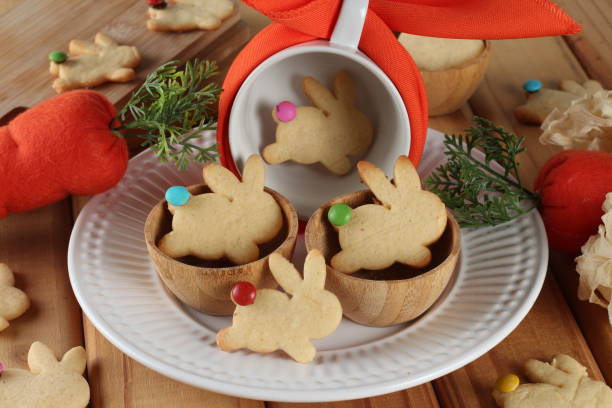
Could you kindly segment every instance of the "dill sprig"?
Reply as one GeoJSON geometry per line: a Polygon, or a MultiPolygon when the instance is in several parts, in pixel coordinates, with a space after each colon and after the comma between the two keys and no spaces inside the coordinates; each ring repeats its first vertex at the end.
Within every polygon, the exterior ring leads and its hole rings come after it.
{"type": "Polygon", "coordinates": [[[216,157],[216,145],[204,148],[194,144],[194,139],[199,138],[202,131],[216,129],[216,117],[214,109],[221,90],[217,84],[209,80],[217,74],[217,65],[213,62],[194,59],[186,63],[183,69],[179,69],[181,61],[170,61],[149,74],[141,87],[133,93],[130,99],[117,115],[120,125],[111,127],[113,131],[124,136],[120,131],[138,128],[140,132],[134,136],[144,139],[141,146],[151,148],[162,161],[173,161],[181,169],[185,169],[190,159],[200,162],[213,161],[216,157]]]}
{"type": "Polygon", "coordinates": [[[444,135],[445,154],[448,159],[447,163],[439,166],[425,181],[432,192],[436,193],[453,212],[461,227],[478,227],[501,224],[528,212],[537,206],[538,196],[521,185],[518,167],[517,156],[525,150],[523,146],[524,137],[519,137],[483,118],[473,117],[474,125],[465,131],[465,135],[444,135]],[[475,149],[481,150],[485,156],[484,163],[471,155],[475,149]],[[530,201],[530,205],[525,205],[524,200],[530,201]],[[501,172],[495,169],[501,166],[501,172]],[[495,167],[494,162],[500,165],[495,167]]]}

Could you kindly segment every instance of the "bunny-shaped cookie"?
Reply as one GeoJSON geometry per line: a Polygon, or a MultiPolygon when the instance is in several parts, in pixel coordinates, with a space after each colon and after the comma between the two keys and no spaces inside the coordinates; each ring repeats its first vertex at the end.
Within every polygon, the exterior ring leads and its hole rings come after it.
{"type": "Polygon", "coordinates": [[[15,282],[13,273],[6,264],[0,263],[0,332],[9,326],[9,320],[13,320],[23,314],[30,307],[30,301],[24,292],[14,287],[15,282]]]}
{"type": "Polygon", "coordinates": [[[411,161],[406,156],[400,156],[395,163],[393,182],[389,181],[382,170],[368,162],[360,161],[357,166],[362,180],[371,190],[381,204],[367,204],[354,209],[350,220],[346,225],[338,227],[340,247],[343,249],[330,260],[333,268],[346,273],[353,273],[360,269],[379,270],[391,266],[395,261],[415,267],[425,267],[431,260],[431,253],[427,246],[438,240],[446,227],[447,215],[445,206],[435,194],[422,190],[419,176],[411,161]]]}
{"type": "Polygon", "coordinates": [[[28,364],[31,370],[11,369],[5,370],[0,377],[0,407],[29,408],[85,408],[90,400],[90,390],[87,382],[82,375],[86,365],[86,357],[85,350],[81,347],[76,347],[65,353],[61,361],[57,360],[53,352],[45,345],[39,342],[35,342],[31,345],[28,355],[28,364]]]}
{"type": "Polygon", "coordinates": [[[522,122],[533,124],[542,124],[550,113],[556,109],[564,112],[571,105],[574,100],[588,95],[592,95],[604,89],[599,82],[592,80],[585,81],[582,85],[572,80],[562,80],[560,84],[560,90],[555,89],[543,88],[535,92],[530,93],[526,103],[515,108],[514,112],[517,119],[522,122]]]}
{"type": "Polygon", "coordinates": [[[561,354],[556,356],[550,364],[535,360],[528,360],[525,366],[528,378],[537,383],[520,385],[515,390],[507,392],[496,390],[492,394],[500,407],[509,408],[608,408],[612,407],[612,390],[604,383],[590,379],[587,375],[586,368],[569,356],[561,354]]]}
{"type": "Polygon", "coordinates": [[[212,30],[218,28],[224,20],[230,16],[234,9],[234,3],[230,0],[173,0],[165,8],[152,7],[148,9],[149,19],[147,22],[147,28],[154,31],[175,31],[180,32],[189,31],[197,29],[206,30],[212,30]]]}
{"type": "Polygon", "coordinates": [[[227,169],[215,163],[204,166],[203,177],[212,192],[191,197],[187,203],[179,206],[169,204],[168,209],[173,214],[172,231],[165,235],[158,244],[159,248],[173,259],[191,255],[207,260],[214,260],[226,257],[235,264],[241,265],[257,260],[259,256],[258,244],[267,242],[276,236],[283,224],[283,218],[279,205],[271,195],[264,191],[265,170],[263,161],[260,156],[251,155],[245,163],[242,183],[227,169]]]}
{"type": "Polygon", "coordinates": [[[222,350],[229,351],[246,348],[256,352],[266,353],[281,349],[298,362],[305,363],[312,361],[317,351],[309,339],[318,339],[330,335],[338,326],[342,317],[342,306],[334,294],[325,290],[326,265],[323,255],[317,250],[311,250],[307,255],[304,267],[304,279],[302,280],[299,273],[291,263],[278,253],[271,254],[269,258],[270,270],[277,281],[286,292],[291,295],[291,300],[286,294],[276,290],[262,289],[257,291],[255,302],[248,306],[237,306],[234,313],[232,326],[221,330],[217,335],[217,343],[222,350]]]}
{"type": "Polygon", "coordinates": [[[277,124],[276,135],[276,142],[263,148],[263,157],[269,164],[277,164],[289,160],[303,164],[321,163],[336,175],[343,175],[349,172],[352,166],[347,156],[364,154],[370,146],[373,136],[373,128],[370,121],[356,106],[356,96],[351,77],[345,72],[341,72],[336,75],[334,83],[334,94],[314,78],[308,77],[303,80],[303,90],[316,107],[306,106],[296,108],[288,102],[280,103],[273,111],[272,116],[277,124]],[[285,115],[279,109],[289,103],[290,115],[285,115]]]}
{"type": "Polygon", "coordinates": [[[126,82],[132,80],[135,75],[134,68],[140,63],[141,57],[136,47],[123,45],[118,45],[113,39],[99,32],[95,37],[94,44],[88,41],[72,40],[69,44],[69,50],[71,54],[76,55],[61,63],[50,62],[50,73],[57,77],[54,81],[52,87],[59,93],[78,88],[93,87],[109,81],[116,82],[126,82]]]}

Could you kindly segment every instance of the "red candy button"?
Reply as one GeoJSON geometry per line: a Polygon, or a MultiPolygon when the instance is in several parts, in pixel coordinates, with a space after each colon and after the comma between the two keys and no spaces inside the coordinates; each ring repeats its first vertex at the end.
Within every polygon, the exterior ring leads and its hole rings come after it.
{"type": "Polygon", "coordinates": [[[164,2],[164,0],[147,0],[147,4],[151,6],[155,6],[160,4],[164,2]]]}
{"type": "Polygon", "coordinates": [[[241,306],[246,306],[250,305],[254,303],[256,298],[256,289],[254,285],[249,282],[238,282],[233,286],[231,293],[231,297],[233,301],[237,304],[241,306]]]}

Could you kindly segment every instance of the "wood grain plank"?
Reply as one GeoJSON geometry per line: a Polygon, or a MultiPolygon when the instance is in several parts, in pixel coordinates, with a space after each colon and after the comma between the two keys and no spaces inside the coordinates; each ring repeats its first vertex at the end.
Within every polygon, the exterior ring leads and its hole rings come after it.
{"type": "MultiPolygon", "coordinates": [[[[553,276],[549,275],[537,302],[518,328],[504,341],[482,357],[463,368],[435,381],[434,386],[442,407],[490,407],[495,405],[489,393],[497,377],[508,372],[522,373],[522,363],[529,358],[550,359],[555,353],[566,353],[574,356],[587,367],[594,378],[602,379],[598,365],[553,276]]],[[[531,186],[539,168],[558,149],[541,145],[538,141],[539,128],[520,125],[512,114],[514,107],[524,102],[521,86],[526,79],[538,78],[548,85],[556,85],[558,80],[568,78],[582,80],[586,76],[562,38],[543,38],[526,40],[498,41],[493,44],[493,56],[485,79],[470,102],[475,114],[488,118],[526,137],[527,153],[521,156],[521,176],[526,185],[531,186]]]]}
{"type": "MultiPolygon", "coordinates": [[[[0,117],[18,106],[29,107],[56,94],[51,87],[52,78],[48,71],[47,53],[55,49],[66,49],[70,40],[75,39],[92,40],[96,32],[105,32],[120,43],[134,45],[138,48],[142,56],[142,61],[136,71],[138,77],[133,81],[121,84],[107,84],[95,88],[106,95],[114,104],[124,100],[129,93],[142,82],[147,74],[163,63],[175,59],[185,59],[201,53],[210,47],[216,48],[227,32],[235,29],[241,22],[238,10],[215,31],[198,31],[177,34],[153,32],[146,29],[146,1],[134,1],[110,0],[101,2],[93,0],[64,0],[60,3],[52,0],[21,0],[21,2],[0,16],[0,36],[3,40],[3,63],[0,67],[0,117]]],[[[244,26],[237,29],[244,30],[244,26]]]]}
{"type": "MultiPolygon", "coordinates": [[[[372,398],[337,402],[323,403],[311,403],[307,404],[308,408],[420,408],[439,407],[439,405],[431,383],[427,383],[420,386],[401,391],[372,398]]],[[[269,408],[302,408],[306,406],[305,404],[295,403],[289,403],[269,402],[265,405],[269,408]]]]}
{"type": "Polygon", "coordinates": [[[612,89],[612,3],[608,0],[557,0],[556,2],[582,26],[582,32],[576,35],[565,37],[568,44],[575,54],[590,77],[599,81],[608,89],[612,89]]]}
{"type": "Polygon", "coordinates": [[[26,292],[31,301],[31,307],[24,315],[10,322],[10,326],[0,333],[0,359],[6,367],[27,369],[27,353],[31,344],[35,341],[40,341],[46,344],[60,357],[70,348],[83,344],[83,336],[80,315],[80,310],[72,292],[68,278],[66,253],[72,224],[72,219],[68,202],[64,201],[27,213],[9,215],[0,221],[0,261],[9,265],[14,271],[16,278],[16,286],[26,292]]]}

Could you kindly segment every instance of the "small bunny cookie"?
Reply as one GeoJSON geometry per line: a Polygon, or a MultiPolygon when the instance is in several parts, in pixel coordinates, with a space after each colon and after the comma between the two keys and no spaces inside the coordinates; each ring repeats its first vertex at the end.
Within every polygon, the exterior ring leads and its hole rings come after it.
{"type": "Polygon", "coordinates": [[[237,305],[234,313],[232,326],[221,330],[217,335],[217,344],[223,351],[229,351],[246,348],[256,352],[267,353],[280,349],[284,351],[297,362],[306,363],[314,359],[317,350],[309,340],[323,338],[334,332],[342,320],[342,306],[334,294],[324,289],[326,273],[326,267],[323,255],[317,250],[311,250],[307,255],[304,267],[304,279],[302,280],[299,273],[291,263],[278,253],[271,254],[269,258],[269,266],[274,277],[281,286],[291,297],[284,293],[273,289],[262,289],[257,291],[255,302],[247,306],[237,305]]]}
{"type": "Polygon", "coordinates": [[[228,18],[234,10],[234,3],[230,0],[175,0],[164,8],[156,7],[151,7],[148,12],[149,18],[147,22],[147,28],[153,31],[174,31],[179,32],[190,31],[198,29],[205,30],[212,30],[217,28],[221,25],[222,21],[228,18]]]}
{"type": "Polygon", "coordinates": [[[135,76],[134,68],[140,63],[141,57],[136,47],[124,45],[118,45],[113,39],[99,32],[95,37],[94,43],[78,40],[72,40],[69,44],[69,52],[75,56],[61,62],[50,61],[50,73],[58,78],[53,81],[53,87],[58,94],[72,89],[96,86],[106,82],[126,82],[132,80],[135,76]]]}
{"type": "Polygon", "coordinates": [[[382,170],[368,162],[360,161],[357,166],[363,183],[367,185],[381,204],[367,204],[354,209],[350,221],[345,225],[338,227],[340,245],[342,250],[331,259],[331,267],[346,273],[353,273],[360,269],[378,270],[386,268],[397,262],[418,268],[428,266],[432,256],[427,246],[437,241],[446,227],[447,215],[445,206],[435,194],[422,190],[419,177],[411,161],[406,156],[400,156],[395,163],[393,183],[388,180],[382,170]]]}
{"type": "Polygon", "coordinates": [[[47,408],[84,408],[88,405],[90,397],[90,390],[87,381],[82,377],[86,364],[86,357],[85,350],[81,347],[76,347],[65,353],[61,361],[57,360],[53,352],[45,345],[39,342],[35,342],[31,345],[28,355],[28,363],[30,370],[12,369],[5,370],[0,377],[0,407],[47,408]]]}
{"type": "Polygon", "coordinates": [[[204,181],[213,192],[190,197],[187,202],[181,205],[168,205],[169,211],[173,214],[172,231],[165,235],[158,244],[159,248],[170,257],[177,258],[192,255],[207,260],[214,260],[226,257],[235,264],[241,265],[257,260],[259,256],[258,244],[268,242],[277,235],[283,225],[283,218],[279,205],[271,195],[264,191],[264,164],[260,156],[252,155],[245,163],[242,183],[227,169],[215,163],[205,166],[203,172],[204,181]]]}
{"type": "Polygon", "coordinates": [[[276,135],[276,142],[263,148],[263,157],[269,164],[277,164],[289,160],[303,164],[310,164],[319,162],[336,175],[346,175],[353,167],[347,156],[360,155],[366,152],[372,142],[373,136],[372,122],[356,107],[356,96],[352,80],[346,72],[341,72],[336,75],[333,94],[314,78],[308,77],[303,80],[304,92],[316,107],[306,106],[297,108],[290,102],[283,102],[276,106],[272,114],[274,120],[277,124],[276,135]]]}
{"type": "MultiPolygon", "coordinates": [[[[555,109],[563,111],[570,107],[571,103],[575,100],[586,95],[591,95],[603,89],[599,82],[592,80],[587,81],[581,85],[574,81],[570,80],[563,80],[560,84],[560,90],[544,88],[536,89],[530,93],[526,104],[517,107],[514,111],[516,118],[523,123],[536,124],[542,124],[548,115],[555,109]]],[[[527,83],[536,81],[528,81],[527,83]]]]}
{"type": "Polygon", "coordinates": [[[30,307],[30,301],[24,292],[14,287],[15,282],[13,273],[6,264],[0,263],[0,332],[9,326],[9,320],[12,320],[22,315],[30,307]]]}
{"type": "Polygon", "coordinates": [[[519,385],[515,390],[494,390],[493,395],[498,405],[505,408],[607,408],[612,407],[612,391],[605,383],[593,380],[587,376],[586,368],[569,356],[561,354],[556,356],[550,364],[535,360],[528,360],[525,366],[528,378],[536,383],[519,385]]]}

